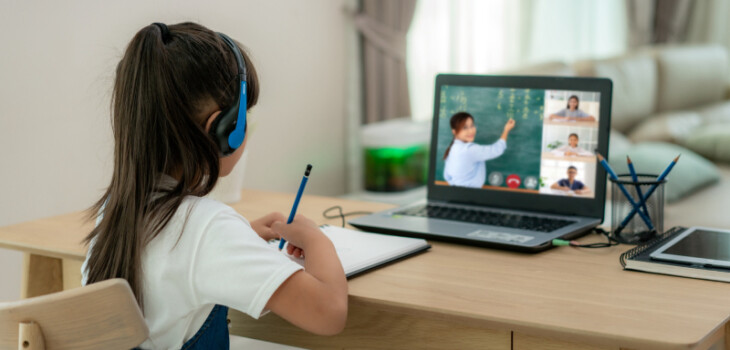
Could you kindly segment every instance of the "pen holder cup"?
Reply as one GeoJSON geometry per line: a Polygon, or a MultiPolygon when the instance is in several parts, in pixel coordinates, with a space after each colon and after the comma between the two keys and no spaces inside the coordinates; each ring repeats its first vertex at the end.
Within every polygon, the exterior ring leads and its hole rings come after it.
{"type": "Polygon", "coordinates": [[[655,233],[663,233],[665,199],[664,194],[664,186],[667,180],[657,181],[657,175],[645,174],[637,174],[637,181],[633,181],[631,174],[622,174],[618,176],[618,181],[611,179],[612,211],[612,230],[616,239],[622,243],[631,244],[637,244],[651,239],[655,233]],[[655,230],[653,233],[646,221],[638,213],[632,214],[635,210],[632,204],[626,197],[618,184],[623,186],[640,208],[642,212],[652,224],[655,230]],[[639,188],[642,195],[646,196],[648,192],[653,191],[645,202],[645,209],[638,192],[639,188]]]}

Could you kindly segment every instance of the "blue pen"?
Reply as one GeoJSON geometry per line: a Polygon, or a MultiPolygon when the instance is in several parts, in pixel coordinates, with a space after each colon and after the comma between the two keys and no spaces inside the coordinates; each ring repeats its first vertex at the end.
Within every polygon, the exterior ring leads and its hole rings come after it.
{"type": "Polygon", "coordinates": [[[632,212],[636,211],[639,215],[643,219],[650,231],[654,231],[655,229],[653,225],[649,219],[639,210],[637,212],[636,209],[640,207],[633,198],[628,192],[623,185],[619,182],[618,177],[606,161],[601,155],[597,153],[597,156],[600,162],[609,175],[615,182],[618,187],[623,193],[634,209],[632,212]]]}
{"type": "MultiPolygon", "coordinates": [[[[661,182],[665,179],[672,169],[677,162],[681,154],[675,158],[657,179],[656,183],[650,187],[646,194],[641,199],[644,204],[653,193],[661,182]]],[[[636,213],[636,208],[633,208],[629,215],[624,219],[619,227],[614,231],[617,233],[621,231],[628,223],[633,217],[636,213]]]]}
{"type": "Polygon", "coordinates": [[[643,210],[645,215],[650,219],[650,215],[646,206],[646,201],[643,200],[643,195],[641,190],[641,186],[638,182],[638,177],[635,170],[634,166],[629,156],[627,154],[627,163],[632,179],[635,184],[636,190],[641,203],[639,203],[643,210]]]}
{"type": "MultiPolygon", "coordinates": [[[[303,177],[291,211],[288,219],[286,224],[290,224],[294,219],[299,203],[309,177],[312,168],[312,164],[308,164],[303,177]]],[[[286,240],[282,238],[279,244],[279,250],[283,249],[284,245],[286,244],[286,240]]]]}

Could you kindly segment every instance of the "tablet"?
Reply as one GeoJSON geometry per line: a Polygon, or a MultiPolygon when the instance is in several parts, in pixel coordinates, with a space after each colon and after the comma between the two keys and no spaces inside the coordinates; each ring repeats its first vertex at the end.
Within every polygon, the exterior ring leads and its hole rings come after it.
{"type": "Polygon", "coordinates": [[[653,259],[696,265],[716,267],[730,268],[730,230],[725,230],[702,227],[691,227],[687,230],[658,248],[649,256],[653,259]]]}

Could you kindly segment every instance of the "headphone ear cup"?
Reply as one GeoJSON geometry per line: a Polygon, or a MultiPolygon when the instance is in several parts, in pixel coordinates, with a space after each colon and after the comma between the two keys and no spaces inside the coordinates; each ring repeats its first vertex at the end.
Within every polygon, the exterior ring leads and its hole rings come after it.
{"type": "Polygon", "coordinates": [[[209,133],[214,142],[218,147],[221,155],[226,156],[232,154],[236,149],[231,148],[228,141],[229,136],[234,129],[237,117],[237,112],[232,109],[228,109],[221,112],[213,121],[210,128],[209,133]]]}

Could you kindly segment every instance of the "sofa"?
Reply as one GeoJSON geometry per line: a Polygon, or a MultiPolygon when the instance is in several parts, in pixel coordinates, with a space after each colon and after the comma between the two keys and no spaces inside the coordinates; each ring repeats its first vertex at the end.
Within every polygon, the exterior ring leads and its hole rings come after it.
{"type": "MultiPolygon", "coordinates": [[[[643,48],[619,57],[571,62],[548,62],[503,72],[507,74],[606,77],[613,81],[613,95],[611,119],[612,130],[609,140],[609,161],[618,172],[626,169],[626,154],[630,155],[639,172],[659,173],[678,152],[682,154],[666,185],[666,198],[664,227],[699,225],[730,229],[730,126],[730,58],[725,47],[710,45],[681,45],[643,48]],[[642,169],[641,164],[649,164],[642,169]]],[[[610,221],[610,211],[606,217],[610,221]]]]}

